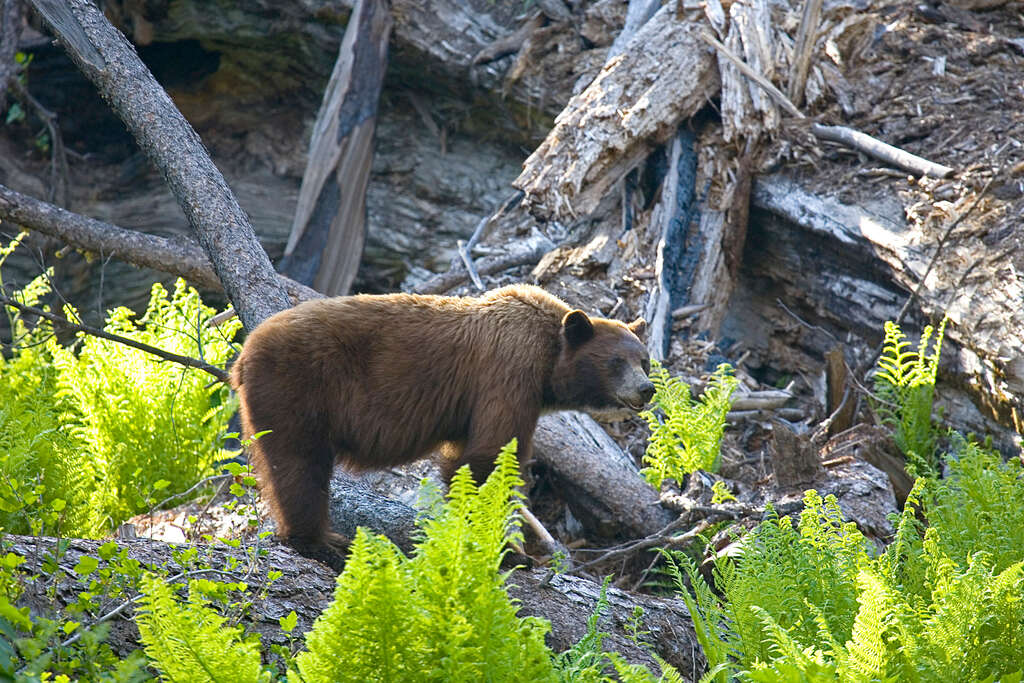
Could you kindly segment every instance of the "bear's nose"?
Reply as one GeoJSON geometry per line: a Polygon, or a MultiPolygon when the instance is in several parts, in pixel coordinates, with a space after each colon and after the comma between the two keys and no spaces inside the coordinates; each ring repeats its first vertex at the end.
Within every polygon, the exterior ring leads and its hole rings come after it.
{"type": "Polygon", "coordinates": [[[655,393],[655,388],[653,384],[649,380],[641,387],[639,392],[643,399],[645,404],[649,402],[652,398],[655,393]]]}

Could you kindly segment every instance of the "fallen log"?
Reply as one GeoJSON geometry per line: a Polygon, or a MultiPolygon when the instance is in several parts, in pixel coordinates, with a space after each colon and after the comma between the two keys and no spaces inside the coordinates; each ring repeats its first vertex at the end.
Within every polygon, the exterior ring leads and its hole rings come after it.
{"type": "Polygon", "coordinates": [[[583,522],[589,533],[610,537],[625,535],[633,538],[653,535],[672,521],[674,515],[660,506],[658,493],[641,477],[631,457],[622,451],[601,427],[588,415],[575,412],[562,412],[541,417],[534,438],[534,458],[545,465],[568,488],[567,499],[573,514],[583,522]]]}
{"type": "MultiPolygon", "coordinates": [[[[250,632],[258,634],[265,649],[274,644],[288,645],[289,635],[282,632],[278,620],[294,610],[298,621],[291,637],[303,635],[332,600],[335,584],[335,573],[323,565],[303,557],[286,546],[265,544],[266,555],[250,565],[252,546],[232,548],[222,544],[198,545],[198,561],[225,570],[218,580],[245,580],[253,589],[253,606],[244,612],[241,623],[250,632]],[[267,572],[273,570],[283,573],[275,582],[268,582],[267,572]],[[266,586],[265,595],[257,588],[266,586]]],[[[640,595],[608,588],[609,607],[598,627],[609,634],[604,648],[620,652],[629,662],[654,665],[649,653],[635,643],[627,627],[634,621],[636,608],[642,610],[638,626],[654,652],[678,668],[687,680],[696,680],[705,666],[688,612],[681,600],[640,595]]],[[[544,570],[513,571],[508,580],[510,597],[520,602],[520,616],[538,616],[551,622],[547,643],[558,652],[568,648],[586,633],[587,619],[596,606],[600,585],[582,578],[562,576],[549,577],[544,570]]],[[[22,600],[37,615],[53,615],[76,601],[80,592],[88,589],[88,577],[83,585],[73,570],[83,556],[96,557],[102,540],[64,539],[67,548],[55,555],[57,538],[5,535],[6,552],[13,552],[27,559],[18,569],[28,575],[43,573],[43,564],[56,557],[59,570],[46,572],[56,584],[51,593],[48,580],[28,582],[22,600]]],[[[108,642],[120,657],[137,648],[138,632],[132,620],[132,607],[123,608],[124,601],[105,605],[92,621],[83,619],[80,629],[90,629],[97,619],[116,610],[108,642]]],[[[184,547],[139,538],[118,543],[134,559],[153,568],[166,570],[173,575],[183,570],[172,555],[184,547]]],[[[100,559],[100,570],[107,564],[100,559]]]]}
{"type": "Polygon", "coordinates": [[[698,27],[678,17],[675,6],[668,3],[638,30],[620,57],[610,61],[588,87],[569,101],[545,140],[524,163],[524,170],[512,184],[525,192],[525,202],[533,214],[544,219],[566,219],[590,214],[609,191],[656,146],[674,134],[682,121],[697,112],[718,91],[719,79],[716,64],[700,40],[698,27]]]}
{"type": "MultiPolygon", "coordinates": [[[[919,290],[920,313],[907,320],[909,329],[947,314],[951,320],[945,331],[950,344],[944,350],[941,377],[953,380],[940,383],[940,403],[946,406],[946,416],[959,428],[981,434],[993,433],[998,444],[1015,451],[1013,432],[1024,429],[1024,312],[1019,305],[1024,287],[1019,277],[1006,274],[1005,245],[984,240],[984,231],[961,229],[946,237],[946,229],[926,235],[906,221],[899,201],[878,199],[869,207],[845,204],[833,195],[810,190],[805,182],[780,174],[757,179],[752,198],[751,233],[744,259],[744,274],[725,328],[732,334],[740,329],[765,331],[758,349],[774,360],[776,368],[817,366],[839,338],[852,335],[869,348],[877,348],[885,321],[898,319],[910,294],[919,290]],[[807,331],[792,337],[793,317],[779,306],[761,300],[769,289],[800,321],[807,331]]],[[[971,205],[974,197],[965,196],[959,206],[971,205]]],[[[961,218],[949,216],[951,224],[961,218]]]]}

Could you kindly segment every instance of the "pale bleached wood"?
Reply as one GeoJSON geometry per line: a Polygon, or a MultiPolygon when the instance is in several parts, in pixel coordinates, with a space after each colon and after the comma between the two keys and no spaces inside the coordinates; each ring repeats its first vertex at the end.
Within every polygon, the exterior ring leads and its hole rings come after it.
{"type": "Polygon", "coordinates": [[[526,193],[525,203],[535,215],[549,219],[565,219],[590,213],[617,182],[656,146],[669,138],[682,121],[697,112],[718,89],[718,72],[712,55],[702,46],[696,26],[677,17],[675,5],[669,4],[662,7],[637,33],[619,58],[611,60],[585,91],[571,99],[545,140],[525,162],[523,171],[513,184],[526,193]]]}

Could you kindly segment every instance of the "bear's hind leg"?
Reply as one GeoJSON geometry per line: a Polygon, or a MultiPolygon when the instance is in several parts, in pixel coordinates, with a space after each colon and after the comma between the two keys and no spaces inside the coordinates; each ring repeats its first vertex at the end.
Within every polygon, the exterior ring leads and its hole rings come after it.
{"type": "Polygon", "coordinates": [[[253,444],[253,464],[260,483],[263,498],[267,501],[276,524],[278,538],[302,554],[339,569],[349,542],[345,537],[330,530],[328,514],[329,485],[335,459],[333,450],[329,444],[312,436],[316,429],[294,429],[269,432],[253,444]]]}

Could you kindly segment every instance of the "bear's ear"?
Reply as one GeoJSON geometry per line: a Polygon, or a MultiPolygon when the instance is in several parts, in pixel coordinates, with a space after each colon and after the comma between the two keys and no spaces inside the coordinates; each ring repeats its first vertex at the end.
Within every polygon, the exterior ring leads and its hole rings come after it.
{"type": "Polygon", "coordinates": [[[646,321],[642,318],[638,318],[632,322],[627,325],[628,329],[632,332],[638,337],[639,337],[643,334],[647,327],[646,321]]]}
{"type": "Polygon", "coordinates": [[[570,347],[577,347],[592,338],[594,334],[594,330],[593,325],[589,317],[582,311],[577,309],[571,311],[565,315],[562,321],[563,330],[570,347]]]}

